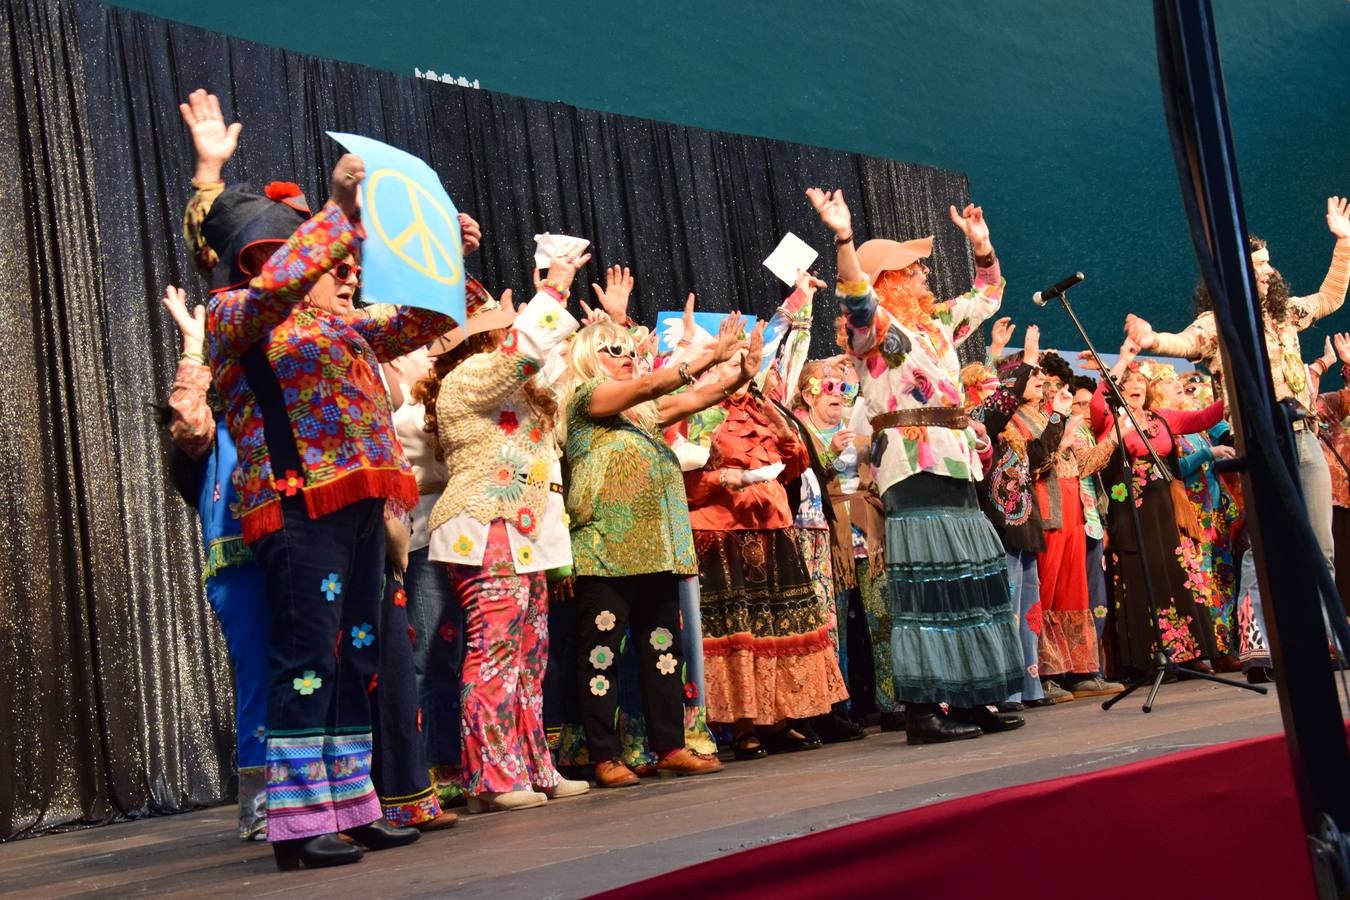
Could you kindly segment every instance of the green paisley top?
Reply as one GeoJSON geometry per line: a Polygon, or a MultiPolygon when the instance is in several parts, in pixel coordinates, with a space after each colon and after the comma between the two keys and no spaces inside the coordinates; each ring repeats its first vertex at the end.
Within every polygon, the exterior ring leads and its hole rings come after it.
{"type": "Polygon", "coordinates": [[[581,384],[568,403],[568,433],[565,451],[568,467],[567,496],[575,574],[614,577],[670,571],[681,576],[698,574],[682,472],[673,452],[659,435],[650,435],[622,416],[598,419],[588,414],[590,398],[602,377],[581,384]]]}

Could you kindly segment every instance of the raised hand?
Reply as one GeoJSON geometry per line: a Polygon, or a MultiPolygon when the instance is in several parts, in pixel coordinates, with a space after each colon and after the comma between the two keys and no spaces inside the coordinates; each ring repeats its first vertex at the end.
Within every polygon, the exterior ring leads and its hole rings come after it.
{"type": "Polygon", "coordinates": [[[743,319],[739,312],[733,312],[722,321],[713,350],[715,364],[727,361],[743,346],[741,338],[743,319]]]}
{"type": "Polygon", "coordinates": [[[1328,229],[1339,241],[1350,242],[1350,198],[1333,196],[1328,198],[1326,218],[1328,229]]]}
{"type": "Polygon", "coordinates": [[[182,337],[182,354],[201,356],[204,348],[206,307],[198,304],[189,314],[186,301],[186,292],[182,289],[169,284],[161,301],[174,320],[182,337]]]}
{"type": "Polygon", "coordinates": [[[684,346],[691,346],[695,327],[695,316],[694,316],[696,297],[691,291],[687,296],[682,317],[682,330],[679,345],[684,346]]]}
{"type": "Polygon", "coordinates": [[[823,223],[834,232],[837,238],[841,240],[852,237],[851,213],[844,198],[842,190],[828,192],[812,186],[804,192],[819,215],[823,223]]]}
{"type": "Polygon", "coordinates": [[[192,137],[197,157],[197,170],[194,177],[200,182],[213,183],[220,180],[220,170],[236,150],[242,126],[239,122],[226,126],[217,96],[199,88],[190,94],[187,101],[179,105],[180,113],[192,137]]]}
{"type": "Polygon", "coordinates": [[[799,271],[796,282],[796,289],[802,291],[808,300],[813,298],[817,290],[826,286],[825,282],[809,272],[799,271]]]}
{"type": "Polygon", "coordinates": [[[976,256],[984,256],[992,252],[989,227],[985,220],[982,208],[969,203],[962,211],[958,212],[954,205],[949,207],[949,214],[953,222],[963,233],[969,241],[976,256]]]}
{"type": "Polygon", "coordinates": [[[349,220],[356,221],[360,215],[359,186],[366,176],[364,160],[356,154],[346,153],[339,159],[333,172],[330,193],[330,199],[340,207],[349,220]]]}
{"type": "Polygon", "coordinates": [[[1052,397],[1052,409],[1056,412],[1062,415],[1068,415],[1072,409],[1072,394],[1068,387],[1063,387],[1052,397]]]}
{"type": "Polygon", "coordinates": [[[996,320],[991,327],[991,337],[989,350],[991,355],[996,358],[1000,356],[1014,334],[1016,327],[1010,316],[1005,316],[996,320]]]}
{"type": "Polygon", "coordinates": [[[477,221],[470,216],[462,212],[457,214],[461,232],[462,252],[464,256],[468,256],[475,252],[481,245],[482,233],[481,227],[477,221]]]}
{"type": "Polygon", "coordinates": [[[1332,338],[1329,336],[1324,339],[1324,346],[1322,354],[1317,361],[1322,363],[1324,372],[1332,366],[1336,362],[1337,356],[1333,347],[1332,338]]]}
{"type": "Polygon", "coordinates": [[[611,321],[610,317],[601,309],[592,309],[583,299],[580,303],[583,314],[581,323],[583,327],[602,322],[607,322],[611,321]]]}
{"type": "Polygon", "coordinates": [[[1039,328],[1035,325],[1028,325],[1025,331],[1023,357],[1023,362],[1032,366],[1038,365],[1040,353],[1039,340],[1039,328]]]}
{"type": "Polygon", "coordinates": [[[1333,342],[1336,352],[1338,358],[1343,364],[1350,365],[1350,333],[1336,333],[1333,337],[1333,342]]]}
{"type": "Polygon", "coordinates": [[[1125,323],[1125,332],[1128,337],[1137,344],[1140,350],[1152,349],[1156,342],[1156,336],[1150,323],[1140,317],[1133,314],[1128,314],[1125,323]]]}
{"type": "Polygon", "coordinates": [[[1119,354],[1119,363],[1126,367],[1133,363],[1137,356],[1141,351],[1141,347],[1139,343],[1133,339],[1127,338],[1120,347],[1119,354]]]}
{"type": "Polygon", "coordinates": [[[606,285],[603,289],[596,282],[591,285],[601,307],[615,322],[623,322],[627,320],[627,310],[631,293],[634,287],[635,279],[628,268],[615,265],[606,269],[606,285]]]}
{"type": "Polygon", "coordinates": [[[1084,350],[1079,353],[1077,357],[1078,364],[1083,368],[1092,371],[1101,371],[1096,360],[1089,351],[1084,350]]]}
{"type": "Polygon", "coordinates": [[[747,350],[741,361],[741,376],[746,382],[757,374],[762,360],[764,340],[763,336],[766,322],[762,320],[756,324],[751,333],[747,350]]]}
{"type": "MultiPolygon", "coordinates": [[[[591,259],[591,254],[584,252],[580,242],[571,242],[550,258],[546,281],[562,292],[569,292],[577,271],[591,259]]],[[[536,290],[544,284],[538,280],[536,271],[536,290]]]]}

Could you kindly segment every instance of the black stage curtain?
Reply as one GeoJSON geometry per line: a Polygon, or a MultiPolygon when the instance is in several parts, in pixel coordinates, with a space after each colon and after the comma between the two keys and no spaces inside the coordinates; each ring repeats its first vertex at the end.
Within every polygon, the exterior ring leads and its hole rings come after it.
{"type": "MultiPolygon", "coordinates": [[[[181,810],[222,800],[232,792],[232,695],[224,645],[198,582],[200,542],[194,517],[169,489],[163,466],[164,444],[149,407],[166,397],[177,356],[177,333],[157,301],[167,283],[183,285],[202,300],[180,240],[181,209],[190,192],[192,150],[176,106],[197,85],[219,94],[227,115],[245,123],[241,149],[225,174],[232,181],[296,180],[318,204],[340,150],[323,132],[349,131],[381,138],[430,161],[459,205],[485,227],[484,247],[467,264],[491,289],[528,287],[534,234],[545,230],[586,236],[595,244],[590,279],[612,262],[633,266],[638,277],[633,316],[648,322],[695,290],[702,309],[769,315],[787,291],[759,263],[789,229],[821,249],[820,275],[833,280],[833,246],[802,194],[806,186],[842,187],[854,206],[858,235],[906,238],[937,232],[934,285],[943,296],[968,287],[973,261],[945,208],[968,197],[967,180],[957,173],[809,147],[628,118],[453,86],[279,50],[83,0],[0,0],[0,230],[0,334],[6,340],[9,398],[0,404],[0,499],[12,525],[0,535],[0,654],[0,840],[58,827],[181,810]]],[[[834,353],[832,302],[822,296],[812,340],[816,356],[834,353]]]]}

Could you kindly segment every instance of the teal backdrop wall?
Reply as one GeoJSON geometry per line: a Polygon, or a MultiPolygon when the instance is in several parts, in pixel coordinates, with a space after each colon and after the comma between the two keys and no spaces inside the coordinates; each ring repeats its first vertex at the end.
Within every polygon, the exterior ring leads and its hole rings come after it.
{"type": "MultiPolygon", "coordinates": [[[[118,5],[274,45],[405,73],[418,69],[475,79],[483,89],[684,124],[802,142],[962,170],[970,176],[972,196],[985,207],[1009,283],[1006,310],[1020,321],[1039,321],[1045,346],[1078,346],[1061,311],[1034,309],[1031,292],[1077,269],[1089,276],[1074,298],[1103,349],[1115,349],[1125,311],[1135,310],[1172,330],[1187,324],[1196,269],[1184,224],[1159,95],[1151,2],[946,0],[936,4],[905,0],[621,2],[547,3],[515,0],[469,3],[416,0],[359,6],[307,0],[137,1],[118,5]]],[[[1271,242],[1274,260],[1298,294],[1317,290],[1333,244],[1323,221],[1325,197],[1350,192],[1350,3],[1344,0],[1214,0],[1249,226],[1271,242]]],[[[1350,331],[1349,309],[1328,320],[1331,327],[1350,331]]],[[[1305,334],[1305,356],[1321,346],[1320,336],[1305,334]]]]}

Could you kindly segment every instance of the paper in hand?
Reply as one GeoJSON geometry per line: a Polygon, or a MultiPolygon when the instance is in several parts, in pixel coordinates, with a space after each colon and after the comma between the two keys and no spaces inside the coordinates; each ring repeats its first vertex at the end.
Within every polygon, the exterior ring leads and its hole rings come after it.
{"type": "Polygon", "coordinates": [[[795,286],[799,272],[806,272],[819,256],[817,251],[793,233],[788,232],[775,249],[763,263],[773,274],[789,286],[795,286]]]}
{"type": "Polygon", "coordinates": [[[589,240],[563,235],[546,233],[535,236],[536,246],[534,258],[535,266],[541,270],[547,269],[553,256],[570,245],[574,252],[582,252],[589,244],[589,240]]]}
{"type": "Polygon", "coordinates": [[[741,482],[745,485],[771,481],[776,478],[785,468],[785,463],[780,462],[754,469],[744,470],[741,482]]]}

